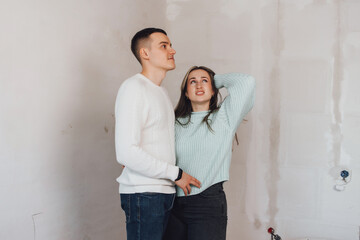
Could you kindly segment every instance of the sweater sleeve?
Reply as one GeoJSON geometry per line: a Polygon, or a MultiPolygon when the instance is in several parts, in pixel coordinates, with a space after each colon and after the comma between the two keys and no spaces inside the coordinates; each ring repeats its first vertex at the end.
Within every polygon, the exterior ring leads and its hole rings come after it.
{"type": "Polygon", "coordinates": [[[255,79],[251,76],[246,74],[236,73],[229,73],[227,74],[217,74],[214,79],[216,87],[220,89],[220,88],[225,87],[229,94],[225,99],[221,105],[219,112],[220,115],[225,116],[226,122],[231,129],[235,131],[243,119],[246,115],[252,108],[254,104],[255,94],[255,79]]]}
{"type": "Polygon", "coordinates": [[[126,82],[119,88],[115,106],[115,144],[117,161],[129,169],[147,177],[175,180],[179,172],[179,168],[166,162],[160,160],[154,157],[144,150],[141,146],[142,129],[145,127],[149,102],[144,99],[144,95],[142,93],[143,89],[137,85],[130,82],[126,82]]]}

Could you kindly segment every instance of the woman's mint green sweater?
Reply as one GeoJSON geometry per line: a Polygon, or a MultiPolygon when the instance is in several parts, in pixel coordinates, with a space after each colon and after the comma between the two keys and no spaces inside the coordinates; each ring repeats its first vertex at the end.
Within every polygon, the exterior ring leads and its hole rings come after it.
{"type": "MultiPolygon", "coordinates": [[[[201,182],[201,188],[192,187],[190,196],[197,194],[205,190],[212,185],[216,183],[229,180],[229,171],[232,153],[232,143],[236,130],[244,117],[253,107],[254,101],[255,79],[251,76],[246,74],[234,73],[215,75],[215,84],[218,89],[225,87],[229,94],[222,103],[220,109],[209,116],[212,132],[210,131],[206,124],[202,121],[209,111],[199,112],[193,112],[191,115],[191,121],[188,125],[183,126],[176,122],[175,127],[175,135],[176,157],[177,165],[187,173],[196,178],[201,182]]],[[[177,196],[184,196],[184,192],[177,186],[177,196]]],[[[186,123],[188,118],[179,118],[180,123],[186,123]]]]}

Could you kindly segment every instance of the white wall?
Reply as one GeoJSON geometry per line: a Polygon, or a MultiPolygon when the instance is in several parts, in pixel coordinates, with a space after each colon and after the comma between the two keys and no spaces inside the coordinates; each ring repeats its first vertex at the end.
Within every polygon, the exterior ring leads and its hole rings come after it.
{"type": "Polygon", "coordinates": [[[238,130],[240,145],[234,147],[230,182],[226,184],[229,210],[228,239],[269,239],[266,229],[272,225],[284,239],[294,239],[307,236],[337,240],[359,240],[360,210],[360,149],[357,144],[360,140],[360,80],[360,2],[355,0],[224,0],[102,1],[98,0],[56,1],[4,1],[0,10],[0,120],[0,176],[1,192],[0,239],[73,240],[97,240],[125,239],[125,223],[119,200],[117,178],[122,168],[116,163],[114,149],[114,124],[113,109],[117,90],[122,81],[141,69],[129,49],[131,36],[139,29],[150,26],[166,29],[176,51],[177,69],[169,73],[164,83],[175,105],[177,101],[181,79],[190,65],[206,65],[218,72],[240,71],[254,75],[257,80],[257,97],[255,107],[238,130]],[[335,182],[333,172],[340,166],[348,167],[353,175],[351,181],[341,193],[333,189],[335,182]]]}

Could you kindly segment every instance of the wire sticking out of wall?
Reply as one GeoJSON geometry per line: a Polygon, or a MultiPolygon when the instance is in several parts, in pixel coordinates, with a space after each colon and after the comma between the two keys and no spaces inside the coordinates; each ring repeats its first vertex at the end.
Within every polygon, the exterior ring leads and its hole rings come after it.
{"type": "Polygon", "coordinates": [[[269,227],[267,231],[270,235],[271,233],[271,240],[282,240],[280,236],[276,234],[275,235],[275,231],[274,228],[270,227],[270,229],[269,227]]]}
{"type": "Polygon", "coordinates": [[[339,191],[344,191],[346,187],[346,186],[351,180],[351,170],[346,169],[342,169],[338,177],[335,181],[334,190],[339,191]]]}

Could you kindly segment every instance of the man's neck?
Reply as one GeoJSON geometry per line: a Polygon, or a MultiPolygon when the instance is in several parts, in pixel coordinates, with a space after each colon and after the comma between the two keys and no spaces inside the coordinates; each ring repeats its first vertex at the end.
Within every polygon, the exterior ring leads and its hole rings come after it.
{"type": "Polygon", "coordinates": [[[148,78],[150,80],[155,84],[159,86],[160,86],[162,82],[166,75],[166,71],[161,71],[157,69],[156,70],[152,70],[144,68],[143,67],[141,74],[148,78]]]}

